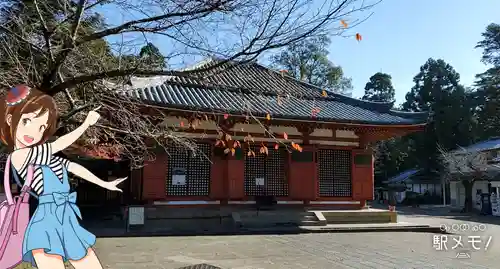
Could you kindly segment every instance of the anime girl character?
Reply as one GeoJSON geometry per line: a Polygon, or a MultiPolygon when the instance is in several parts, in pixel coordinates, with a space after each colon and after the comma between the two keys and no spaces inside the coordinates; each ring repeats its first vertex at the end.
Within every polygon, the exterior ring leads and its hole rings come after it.
{"type": "Polygon", "coordinates": [[[76,192],[70,193],[70,186],[68,180],[68,172],[97,185],[112,191],[122,191],[116,186],[127,178],[123,178],[108,182],[101,180],[81,165],[53,155],[74,143],[88,128],[96,123],[101,116],[94,110],[89,112],[83,124],[71,132],[52,142],[47,141],[56,131],[58,114],[56,104],[53,98],[36,89],[21,84],[10,90],[4,100],[0,100],[0,112],[3,122],[0,126],[0,138],[11,152],[11,165],[23,184],[27,177],[28,166],[33,165],[34,171],[31,192],[38,197],[38,206],[30,220],[24,236],[23,247],[23,260],[41,269],[54,269],[65,268],[64,262],[68,261],[77,269],[83,268],[100,269],[102,266],[92,248],[96,242],[97,237],[80,226],[78,219],[82,217],[76,203],[76,192]]]}

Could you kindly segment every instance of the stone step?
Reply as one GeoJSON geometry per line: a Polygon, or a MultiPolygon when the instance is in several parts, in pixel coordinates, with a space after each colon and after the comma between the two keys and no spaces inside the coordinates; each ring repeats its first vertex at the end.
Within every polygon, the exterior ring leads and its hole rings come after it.
{"type": "Polygon", "coordinates": [[[219,229],[222,227],[233,227],[233,222],[231,218],[224,218],[222,219],[164,219],[148,220],[143,227],[144,230],[154,231],[171,230],[201,230],[219,229]]]}
{"type": "Polygon", "coordinates": [[[303,221],[318,221],[318,219],[314,216],[306,216],[308,217],[300,216],[257,216],[253,217],[241,217],[242,222],[260,222],[281,223],[292,222],[297,223],[303,221]]]}
{"type": "Polygon", "coordinates": [[[201,210],[198,208],[170,208],[166,206],[154,206],[150,207],[145,207],[145,217],[148,219],[185,219],[198,218],[200,219],[209,218],[230,217],[231,213],[223,209],[215,208],[205,208],[201,210]]]}
{"type": "Polygon", "coordinates": [[[326,225],[326,221],[319,221],[314,212],[294,211],[290,210],[286,211],[285,210],[281,211],[265,211],[253,212],[249,211],[245,212],[238,212],[238,219],[237,223],[242,227],[262,227],[285,226],[322,226],[326,225]]]}
{"type": "Polygon", "coordinates": [[[379,224],[386,223],[392,223],[391,219],[385,218],[370,218],[372,219],[365,218],[352,218],[346,219],[334,218],[330,218],[326,220],[328,224],[370,224],[381,223],[379,224]]]}
{"type": "Polygon", "coordinates": [[[322,212],[322,213],[328,224],[364,224],[387,223],[393,223],[397,222],[397,217],[396,212],[382,211],[384,210],[376,211],[364,211],[336,211],[322,212]]]}
{"type": "Polygon", "coordinates": [[[280,226],[284,227],[291,226],[289,227],[308,226],[325,226],[326,224],[320,221],[311,221],[281,222],[277,222],[255,221],[245,221],[247,222],[242,222],[240,223],[240,227],[248,228],[267,227],[273,227],[280,226]]]}
{"type": "Polygon", "coordinates": [[[283,210],[271,210],[269,211],[238,211],[239,215],[243,218],[250,217],[286,217],[290,216],[297,217],[304,217],[315,216],[314,212],[301,211],[283,210]]]}
{"type": "Polygon", "coordinates": [[[306,220],[318,220],[316,216],[314,215],[307,215],[309,216],[305,216],[301,219],[306,220]]]}
{"type": "Polygon", "coordinates": [[[323,222],[322,221],[314,220],[313,220],[306,220],[301,222],[301,226],[324,226],[327,224],[323,222]]]}

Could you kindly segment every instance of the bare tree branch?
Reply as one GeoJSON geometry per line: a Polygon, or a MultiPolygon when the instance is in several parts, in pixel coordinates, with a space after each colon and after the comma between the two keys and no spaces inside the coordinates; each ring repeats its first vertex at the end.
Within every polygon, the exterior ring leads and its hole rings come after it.
{"type": "MultiPolygon", "coordinates": [[[[77,11],[77,12],[72,14],[68,16],[63,20],[55,27],[54,31],[56,31],[62,26],[69,21],[75,18],[75,16],[81,16],[82,14],[77,11]]],[[[87,6],[81,6],[84,7],[82,10],[90,10],[95,7],[104,3],[109,0],[99,0],[94,3],[87,6]]]]}
{"type": "Polygon", "coordinates": [[[81,17],[85,8],[86,0],[79,0],[77,7],[76,16],[74,20],[74,21],[71,33],[71,38],[73,42],[75,41],[77,34],[77,32],[80,26],[81,21],[81,17]]]}
{"type": "Polygon", "coordinates": [[[45,45],[51,61],[54,62],[54,56],[52,51],[51,38],[51,34],[48,29],[47,24],[43,16],[39,6],[37,0],[34,0],[33,3],[35,7],[38,16],[41,24],[43,35],[45,41],[45,45]]]}
{"type": "Polygon", "coordinates": [[[39,53],[43,54],[44,52],[42,48],[32,43],[26,39],[19,35],[13,32],[9,29],[2,25],[0,25],[0,31],[5,32],[3,33],[10,35],[8,36],[14,37],[19,41],[26,44],[33,48],[39,53]]]}
{"type": "Polygon", "coordinates": [[[443,178],[449,181],[454,181],[461,182],[465,190],[465,194],[466,198],[464,203],[464,211],[468,211],[472,210],[472,190],[474,185],[477,180],[490,180],[500,173],[500,167],[496,164],[490,164],[486,153],[481,151],[471,151],[461,147],[454,151],[450,152],[438,145],[438,150],[440,151],[443,161],[447,166],[443,178]]]}
{"type": "MultiPolygon", "coordinates": [[[[51,71],[48,73],[46,78],[42,85],[46,87],[54,80],[55,76],[59,73],[61,65],[71,51],[70,48],[75,47],[75,41],[79,26],[81,21],[81,17],[83,13],[86,0],[79,0],[77,7],[76,15],[73,24],[72,22],[71,33],[69,39],[65,41],[65,43],[59,55],[55,59],[52,54],[49,31],[43,18],[35,1],[35,5],[37,6],[37,11],[40,17],[43,27],[44,31],[44,35],[47,42],[47,46],[52,60],[51,67],[51,71]]],[[[66,94],[70,100],[72,100],[71,95],[67,92],[66,94]]],[[[60,78],[62,83],[62,76],[58,77],[60,78]]]]}
{"type": "MultiPolygon", "coordinates": [[[[189,16],[212,12],[218,10],[227,3],[233,2],[229,0],[227,1],[216,1],[215,3],[211,3],[208,7],[198,9],[187,12],[180,12],[170,13],[143,19],[130,21],[116,27],[107,29],[99,32],[94,33],[90,35],[80,38],[76,43],[77,46],[89,41],[100,39],[107,36],[114,35],[118,34],[123,31],[132,28],[136,25],[151,22],[155,22],[169,19],[170,18],[189,16]]],[[[159,30],[163,30],[160,27],[159,30]]]]}
{"type": "Polygon", "coordinates": [[[491,174],[487,172],[491,172],[494,171],[498,168],[496,166],[488,164],[487,157],[484,152],[472,152],[467,150],[463,148],[460,148],[452,152],[448,152],[439,145],[438,150],[440,151],[443,161],[447,165],[446,169],[446,173],[450,174],[462,179],[466,179],[475,180],[476,177],[482,178],[486,178],[491,177],[491,174]]]}
{"type": "Polygon", "coordinates": [[[61,121],[64,122],[66,121],[75,115],[86,110],[90,110],[90,107],[95,106],[95,103],[88,103],[86,104],[73,109],[65,114],[61,116],[61,121]]]}
{"type": "MultiPolygon", "coordinates": [[[[173,76],[208,81],[214,76],[237,66],[254,60],[268,51],[278,49],[326,31],[332,36],[343,36],[345,30],[339,20],[348,20],[351,26],[363,21],[363,13],[379,1],[373,0],[373,4],[366,4],[364,0],[234,0],[192,1],[174,0],[168,1],[146,0],[137,1],[115,0],[42,1],[36,0],[32,4],[6,11],[0,22],[0,86],[9,87],[19,83],[28,83],[54,96],[61,114],[61,132],[69,131],[82,121],[89,109],[95,105],[103,105],[104,117],[98,128],[94,128],[83,137],[79,144],[85,148],[107,148],[131,160],[134,166],[140,166],[146,158],[152,158],[152,145],[166,149],[171,142],[196,152],[196,143],[182,134],[182,127],[159,125],[167,116],[163,110],[153,108],[155,115],[144,114],[141,109],[145,106],[134,99],[115,91],[132,76],[173,76]],[[222,60],[187,68],[191,64],[207,57],[216,57],[222,60]],[[106,8],[90,10],[100,4],[106,8]],[[108,82],[118,86],[110,89],[108,82]]],[[[266,125],[251,113],[247,113],[250,121],[264,129],[268,137],[285,144],[268,131],[266,125]]],[[[215,111],[197,116],[189,120],[195,122],[208,115],[214,120],[220,119],[224,111],[215,111]]],[[[220,125],[221,135],[225,137],[223,129],[220,125]]],[[[216,125],[222,124],[216,120],[216,125]]]]}

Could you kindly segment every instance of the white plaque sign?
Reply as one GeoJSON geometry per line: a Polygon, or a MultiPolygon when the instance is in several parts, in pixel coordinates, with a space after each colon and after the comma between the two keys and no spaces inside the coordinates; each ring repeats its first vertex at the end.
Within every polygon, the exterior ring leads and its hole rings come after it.
{"type": "Polygon", "coordinates": [[[172,178],[172,185],[179,186],[185,185],[186,183],[186,176],[184,175],[173,175],[172,178]]]}
{"type": "Polygon", "coordinates": [[[263,186],[265,185],[265,181],[264,178],[255,178],[255,184],[258,186],[263,186]]]}
{"type": "Polygon", "coordinates": [[[129,207],[129,225],[144,225],[144,207],[129,207]]]}
{"type": "Polygon", "coordinates": [[[182,186],[186,184],[186,169],[184,168],[173,168],[172,177],[172,185],[177,186],[182,186]]]}

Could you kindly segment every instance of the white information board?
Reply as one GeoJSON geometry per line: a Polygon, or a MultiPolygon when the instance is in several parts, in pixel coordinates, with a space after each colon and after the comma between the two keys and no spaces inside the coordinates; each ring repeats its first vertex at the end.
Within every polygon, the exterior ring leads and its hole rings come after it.
{"type": "Polygon", "coordinates": [[[172,178],[172,185],[181,186],[186,184],[186,176],[184,175],[173,175],[172,178]]]}
{"type": "Polygon", "coordinates": [[[186,185],[186,176],[187,172],[185,168],[173,168],[172,173],[172,185],[177,186],[181,186],[186,185]]]}
{"type": "Polygon", "coordinates": [[[491,193],[490,200],[491,198],[492,214],[494,216],[500,216],[500,197],[497,195],[498,191],[498,187],[493,187],[493,192],[491,193]]]}
{"type": "Polygon", "coordinates": [[[144,207],[129,207],[129,221],[128,219],[129,225],[144,225],[144,207]]]}
{"type": "Polygon", "coordinates": [[[495,191],[492,192],[490,197],[492,210],[492,215],[494,216],[498,216],[498,211],[497,207],[498,207],[497,203],[496,188],[493,188],[495,191]]]}
{"type": "Polygon", "coordinates": [[[264,178],[255,178],[255,184],[258,186],[263,186],[265,185],[265,181],[264,178]]]}

